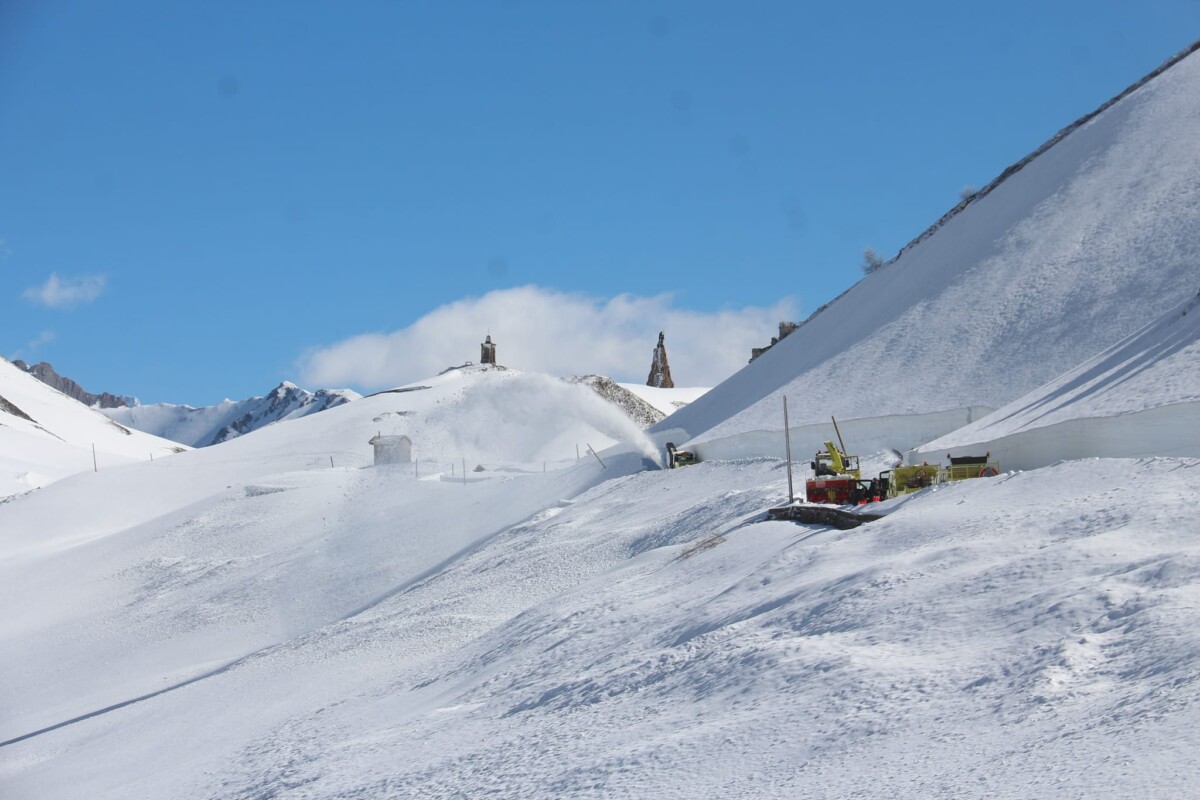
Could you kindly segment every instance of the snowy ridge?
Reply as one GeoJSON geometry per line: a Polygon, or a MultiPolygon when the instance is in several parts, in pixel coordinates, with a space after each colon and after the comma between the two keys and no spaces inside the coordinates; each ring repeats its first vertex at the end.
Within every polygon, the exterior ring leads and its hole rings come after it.
{"type": "Polygon", "coordinates": [[[717,438],[774,427],[782,393],[792,398],[795,422],[922,413],[980,405],[998,408],[1095,355],[1188,298],[1200,281],[1200,153],[1191,145],[1192,133],[1200,124],[1200,107],[1193,101],[1200,86],[1200,59],[1192,52],[1067,133],[909,249],[893,263],[867,277],[725,383],[657,426],[685,428],[694,437],[717,438]]]}
{"type": "Polygon", "coordinates": [[[350,390],[319,390],[313,393],[285,380],[264,397],[253,397],[240,401],[226,400],[216,405],[198,408],[185,405],[155,404],[102,410],[108,417],[126,426],[198,447],[204,447],[223,442],[280,421],[294,419],[335,407],[359,398],[358,394],[350,390]]]}
{"type": "Polygon", "coordinates": [[[994,180],[964,199],[901,249],[887,264],[892,263],[905,253],[932,235],[948,221],[972,203],[976,202],[989,194],[1011,176],[1023,169],[1064,138],[1090,121],[1185,58],[1200,50],[1200,39],[1167,60],[1158,67],[1091,112],[1084,115],[1058,132],[1026,157],[1008,167],[994,180]]]}
{"type": "Polygon", "coordinates": [[[113,395],[107,392],[96,394],[86,391],[74,380],[58,374],[49,362],[40,362],[32,366],[18,359],[11,362],[16,367],[32,375],[41,381],[87,406],[105,408],[137,405],[138,401],[135,397],[113,395]]]}
{"type": "Polygon", "coordinates": [[[0,359],[0,498],[45,486],[70,475],[92,469],[97,465],[109,467],[171,455],[186,449],[172,441],[125,428],[50,386],[6,360],[0,359]]]}

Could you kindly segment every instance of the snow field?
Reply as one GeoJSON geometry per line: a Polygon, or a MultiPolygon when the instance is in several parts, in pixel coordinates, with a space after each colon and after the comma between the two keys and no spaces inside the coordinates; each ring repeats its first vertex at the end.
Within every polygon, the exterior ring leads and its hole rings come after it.
{"type": "MultiPolygon", "coordinates": [[[[5,507],[0,600],[25,612],[0,623],[0,641],[19,642],[24,657],[0,665],[0,683],[22,687],[30,664],[40,664],[42,680],[13,694],[0,725],[0,739],[30,731],[186,680],[351,614],[477,541],[562,498],[578,494],[603,471],[590,459],[535,484],[492,472],[483,484],[419,480],[404,466],[368,469],[323,467],[333,453],[336,462],[362,461],[367,425],[376,426],[381,407],[410,406],[399,416],[418,432],[417,442],[470,446],[471,454],[497,456],[522,444],[521,455],[537,455],[538,440],[568,426],[596,441],[597,430],[577,421],[588,417],[616,427],[611,409],[593,393],[555,381],[511,373],[502,378],[499,409],[509,400],[527,400],[520,385],[563,390],[527,415],[497,412],[488,398],[457,391],[384,395],[326,412],[299,425],[282,425],[168,461],[77,476],[5,507]],[[68,679],[85,662],[108,677],[82,686],[68,679]],[[437,406],[443,403],[458,411],[445,420],[437,406]],[[345,451],[347,440],[358,443],[358,454],[345,451]]],[[[611,474],[641,466],[641,457],[627,458],[608,455],[611,474]]],[[[469,378],[492,385],[499,372],[469,378]]]]}
{"type": "MultiPolygon", "coordinates": [[[[1192,765],[1198,637],[1191,622],[1200,592],[1200,545],[1195,536],[1197,460],[1092,460],[940,488],[885,505],[891,516],[848,533],[758,520],[785,490],[782,465],[774,461],[712,463],[609,480],[485,537],[359,612],[257,653],[225,672],[157,697],[2,749],[0,775],[18,793],[55,797],[85,787],[89,796],[262,797],[496,796],[500,797],[895,796],[1179,796],[1200,776],[1192,765]],[[147,752],[174,765],[170,770],[145,770],[147,752]]],[[[395,536],[426,541],[430,532],[458,528],[452,520],[427,519],[395,536]]],[[[562,473],[464,487],[467,492],[564,479],[562,473]]],[[[169,621],[174,603],[155,612],[169,621]]],[[[516,506],[492,496],[488,505],[516,506]]]]}

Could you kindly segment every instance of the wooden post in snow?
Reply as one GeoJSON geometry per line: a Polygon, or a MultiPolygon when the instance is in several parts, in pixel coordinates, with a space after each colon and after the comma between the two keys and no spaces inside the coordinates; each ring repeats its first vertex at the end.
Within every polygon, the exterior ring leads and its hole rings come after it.
{"type": "Polygon", "coordinates": [[[785,446],[787,462],[787,471],[789,494],[789,505],[793,504],[795,499],[794,494],[792,462],[792,458],[790,440],[790,432],[788,416],[787,398],[784,394],[783,399],[784,429],[785,437],[785,446]]]}
{"type": "Polygon", "coordinates": [[[98,472],[98,465],[97,461],[95,444],[92,442],[93,459],[94,467],[94,472],[98,472]]]}
{"type": "Polygon", "coordinates": [[[588,452],[592,454],[604,469],[607,469],[606,465],[594,450],[589,442],[587,445],[588,452]]]}

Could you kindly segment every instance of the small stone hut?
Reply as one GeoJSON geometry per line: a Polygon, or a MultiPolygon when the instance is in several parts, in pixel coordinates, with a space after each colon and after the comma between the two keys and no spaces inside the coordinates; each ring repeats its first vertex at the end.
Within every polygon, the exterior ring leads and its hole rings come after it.
{"type": "Polygon", "coordinates": [[[380,434],[371,438],[369,442],[374,448],[374,465],[404,464],[411,463],[412,443],[408,436],[400,435],[384,435],[380,434]]]}

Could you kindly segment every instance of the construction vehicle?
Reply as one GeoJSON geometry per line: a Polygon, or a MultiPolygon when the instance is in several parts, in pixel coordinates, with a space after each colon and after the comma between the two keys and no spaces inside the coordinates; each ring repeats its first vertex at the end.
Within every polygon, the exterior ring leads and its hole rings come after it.
{"type": "Polygon", "coordinates": [[[1000,469],[998,463],[990,461],[990,451],[983,456],[966,456],[954,457],[948,453],[947,458],[949,466],[942,468],[939,474],[938,482],[951,482],[980,477],[991,477],[999,475],[1000,469]]]}
{"type": "Polygon", "coordinates": [[[844,454],[833,442],[825,442],[825,449],[817,452],[810,466],[814,475],[806,483],[806,500],[811,503],[826,503],[838,505],[858,505],[898,497],[937,484],[999,475],[999,464],[990,460],[990,452],[982,456],[954,456],[947,454],[949,466],[944,467],[928,463],[900,466],[881,472],[875,479],[862,480],[858,457],[844,454]]]}
{"type": "Polygon", "coordinates": [[[919,465],[898,466],[880,473],[879,479],[886,485],[885,495],[889,499],[914,492],[939,482],[940,466],[923,463],[919,465]]]}
{"type": "Polygon", "coordinates": [[[678,450],[673,442],[668,442],[666,445],[668,467],[672,469],[683,466],[692,465],[698,463],[699,459],[694,451],[682,450],[678,450]]]}
{"type": "Polygon", "coordinates": [[[887,485],[878,478],[871,480],[862,480],[858,456],[844,454],[832,441],[826,441],[824,450],[818,451],[810,465],[814,476],[806,481],[806,500],[810,502],[842,505],[881,500],[887,485]]]}

